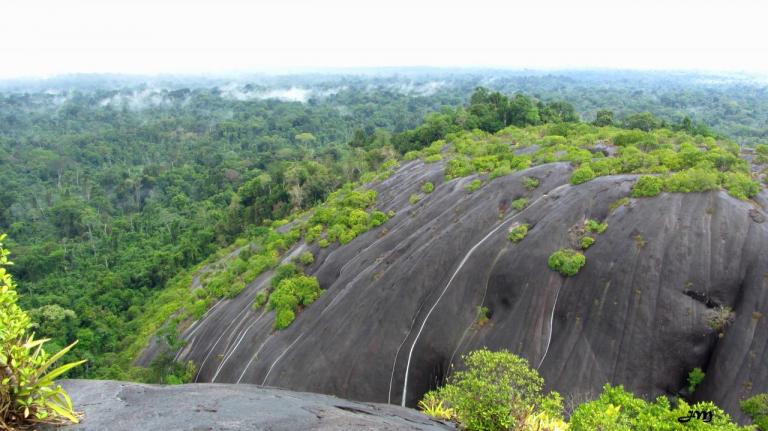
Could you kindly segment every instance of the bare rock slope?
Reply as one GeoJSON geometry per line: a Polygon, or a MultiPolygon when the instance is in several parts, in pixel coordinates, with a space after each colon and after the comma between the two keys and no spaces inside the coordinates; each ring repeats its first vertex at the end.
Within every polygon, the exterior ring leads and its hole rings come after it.
{"type": "Polygon", "coordinates": [[[235,299],[222,301],[181,335],[188,342],[176,358],[198,364],[197,382],[254,383],[374,402],[414,405],[423,393],[441,381],[464,353],[477,348],[508,349],[523,356],[542,374],[550,388],[578,397],[597,394],[605,383],[621,384],[641,395],[675,394],[683,388],[690,369],[701,366],[707,377],[695,395],[710,399],[738,415],[738,400],[747,394],[768,391],[768,225],[765,221],[765,192],[753,202],[739,201],[722,192],[675,194],[617,202],[629,195],[635,176],[605,176],[577,186],[569,185],[570,165],[562,163],[544,165],[492,180],[471,194],[464,188],[474,177],[443,181],[442,166],[415,161],[404,164],[392,177],[377,185],[379,209],[396,211],[395,218],[341,247],[311,248],[317,258],[307,272],[316,276],[325,292],[285,330],[273,331],[273,313],[250,309],[254,296],[267,286],[271,273],[263,274],[235,299]],[[587,264],[575,277],[564,277],[548,268],[546,259],[557,249],[573,245],[574,233],[589,218],[605,221],[609,227],[585,253],[587,264]],[[518,223],[528,223],[529,233],[519,244],[507,240],[508,229],[518,223]],[[712,321],[723,306],[733,310],[733,322],[723,328],[713,328],[712,321]],[[427,180],[437,187],[414,205],[408,199],[427,180]],[[488,307],[488,323],[477,325],[477,315],[479,307],[488,307]],[[530,191],[524,186],[523,177],[536,177],[541,185],[530,191]],[[510,204],[523,196],[529,204],[518,212],[510,204]]]}
{"type": "Polygon", "coordinates": [[[72,396],[76,408],[83,410],[84,418],[79,425],[50,429],[79,431],[188,430],[266,430],[275,431],[320,430],[324,431],[357,429],[378,430],[438,431],[455,429],[448,424],[433,420],[415,411],[399,407],[347,401],[325,395],[302,393],[250,385],[197,384],[173,386],[147,385],[114,381],[70,380],[62,383],[72,396]]]}

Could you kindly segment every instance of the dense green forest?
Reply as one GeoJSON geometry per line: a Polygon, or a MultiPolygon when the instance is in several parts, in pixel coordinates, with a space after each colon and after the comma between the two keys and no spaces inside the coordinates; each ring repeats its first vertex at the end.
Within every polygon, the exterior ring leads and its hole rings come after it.
{"type": "Polygon", "coordinates": [[[88,377],[124,377],[117,356],[146,321],[139,321],[177,274],[200,263],[238,238],[254,238],[264,234],[260,227],[324,201],[332,191],[380,170],[406,153],[421,150],[450,134],[477,129],[491,133],[513,126],[583,122],[647,131],[665,128],[709,138],[730,134],[746,143],[763,142],[768,101],[763,88],[744,86],[718,96],[726,87],[689,87],[688,92],[675,92],[680,82],[648,85],[634,97],[626,97],[635,84],[591,85],[588,78],[527,77],[509,76],[489,82],[485,74],[450,79],[439,75],[414,78],[306,77],[300,87],[288,87],[279,79],[266,85],[206,85],[196,82],[178,89],[141,85],[121,90],[107,89],[97,83],[67,90],[24,92],[13,86],[0,96],[0,231],[7,232],[23,307],[28,310],[41,336],[53,337],[54,349],[79,339],[77,356],[90,361],[74,373],[88,377]],[[474,88],[484,82],[504,92],[474,88]],[[729,105],[733,113],[718,116],[729,105]],[[736,131],[732,124],[748,125],[736,131]],[[700,116],[699,105],[708,107],[700,116]]]}

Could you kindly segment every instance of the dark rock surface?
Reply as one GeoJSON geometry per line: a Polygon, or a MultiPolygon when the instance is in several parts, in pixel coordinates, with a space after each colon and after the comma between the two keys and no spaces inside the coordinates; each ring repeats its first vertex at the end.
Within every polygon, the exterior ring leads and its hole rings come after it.
{"type": "Polygon", "coordinates": [[[685,384],[689,370],[700,366],[707,375],[696,396],[711,399],[737,416],[740,397],[768,390],[768,227],[765,218],[765,194],[750,202],[739,201],[722,192],[660,195],[654,198],[633,199],[612,211],[610,205],[629,194],[635,176],[600,177],[578,186],[569,185],[570,165],[562,163],[543,165],[493,180],[470,195],[463,188],[474,176],[443,182],[441,165],[413,161],[375,188],[379,191],[378,208],[398,213],[390,221],[341,247],[311,248],[317,259],[308,272],[316,276],[326,291],[285,330],[273,332],[273,314],[250,309],[254,295],[269,284],[270,272],[262,275],[235,299],[222,301],[181,335],[188,343],[176,358],[194,361],[199,366],[198,382],[255,383],[374,402],[414,405],[424,392],[442,381],[452,365],[460,366],[460,355],[476,348],[509,349],[528,359],[542,374],[550,388],[582,398],[597,393],[606,382],[621,384],[640,395],[676,394],[685,384]],[[572,228],[582,225],[587,217],[606,221],[609,227],[585,253],[588,262],[578,275],[567,279],[547,268],[549,254],[572,243],[572,228]],[[719,331],[707,323],[718,306],[729,306],[735,313],[734,323],[719,331]],[[529,235],[517,245],[506,239],[508,228],[516,223],[529,223],[529,235]],[[426,180],[436,184],[434,191],[412,206],[407,200],[426,180]],[[489,307],[490,321],[481,327],[475,324],[478,306],[489,307]],[[542,184],[531,192],[522,185],[524,176],[537,177],[542,184]],[[520,212],[510,209],[511,201],[526,196],[530,204],[520,212]]]}
{"type": "Polygon", "coordinates": [[[454,429],[450,425],[435,421],[413,410],[394,406],[346,401],[331,396],[296,392],[250,385],[198,384],[171,386],[147,385],[113,381],[72,380],[61,382],[70,394],[77,410],[85,412],[81,424],[55,429],[84,431],[183,430],[270,430],[276,431],[315,430],[425,430],[433,431],[454,429]]]}

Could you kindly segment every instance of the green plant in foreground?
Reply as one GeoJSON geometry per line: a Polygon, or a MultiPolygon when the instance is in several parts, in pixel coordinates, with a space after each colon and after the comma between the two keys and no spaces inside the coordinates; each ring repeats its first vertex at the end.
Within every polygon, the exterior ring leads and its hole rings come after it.
{"type": "Polygon", "coordinates": [[[768,430],[768,393],[761,393],[745,400],[741,401],[740,406],[743,412],[752,418],[754,424],[758,426],[763,431],[768,430]]]}
{"type": "Polygon", "coordinates": [[[454,412],[452,408],[445,408],[444,401],[439,399],[434,392],[428,392],[418,404],[418,408],[424,413],[429,416],[441,419],[449,420],[454,417],[454,412]]]}
{"type": "Polygon", "coordinates": [[[695,367],[689,372],[687,380],[688,382],[688,390],[690,393],[694,393],[699,384],[704,380],[705,374],[700,367],[695,367]]]}
{"type": "Polygon", "coordinates": [[[560,249],[551,255],[548,260],[548,265],[551,269],[556,271],[565,276],[572,276],[576,275],[586,262],[585,256],[581,253],[575,250],[569,249],[560,249]]]}
{"type": "Polygon", "coordinates": [[[431,193],[434,189],[434,184],[430,182],[424,182],[426,183],[422,184],[421,189],[422,192],[427,194],[431,193]]]}
{"type": "Polygon", "coordinates": [[[728,414],[711,402],[700,402],[690,405],[684,400],[679,399],[673,407],[668,399],[662,395],[651,403],[636,397],[631,393],[624,390],[622,386],[613,386],[606,384],[598,399],[579,405],[574,411],[570,418],[569,425],[571,431],[592,431],[596,430],[609,431],[654,430],[682,431],[689,430],[746,431],[753,430],[753,427],[741,427],[733,422],[728,414]],[[711,422],[707,422],[694,418],[685,423],[678,422],[678,418],[688,417],[692,411],[707,412],[712,412],[711,422]]]}
{"type": "Polygon", "coordinates": [[[78,419],[69,396],[54,380],[76,366],[83,364],[85,360],[65,364],[48,371],[56,362],[73,348],[76,341],[50,357],[42,347],[47,339],[34,340],[34,335],[30,333],[32,326],[30,318],[17,304],[18,297],[12,276],[7,272],[6,267],[13,264],[8,259],[9,252],[1,246],[5,236],[0,234],[0,429],[11,429],[22,426],[30,422],[56,422],[69,421],[77,423],[78,419]]]}
{"type": "Polygon", "coordinates": [[[511,227],[509,230],[508,239],[515,243],[519,242],[524,239],[527,235],[529,226],[528,224],[522,224],[511,227]]]}
{"type": "Polygon", "coordinates": [[[471,352],[463,357],[465,369],[457,372],[448,377],[448,384],[426,394],[424,400],[427,405],[442,405],[444,410],[450,409],[462,428],[471,431],[496,431],[522,428],[529,416],[542,411],[551,416],[558,416],[563,408],[556,406],[560,398],[553,393],[548,398],[542,395],[543,380],[536,370],[530,368],[527,361],[505,350],[494,352],[484,349],[471,352]]]}
{"type": "Polygon", "coordinates": [[[409,202],[412,206],[413,205],[417,203],[421,200],[421,197],[417,194],[411,194],[409,198],[409,202]]]}

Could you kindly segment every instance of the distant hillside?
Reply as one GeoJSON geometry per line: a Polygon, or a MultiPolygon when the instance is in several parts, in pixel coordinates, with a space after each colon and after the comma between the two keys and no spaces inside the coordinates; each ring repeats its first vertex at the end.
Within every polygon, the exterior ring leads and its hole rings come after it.
{"type": "Polygon", "coordinates": [[[138,365],[158,364],[165,357],[195,365],[188,377],[197,382],[255,383],[371,401],[413,406],[424,392],[442,383],[466,352],[482,347],[511,350],[525,357],[551,387],[574,399],[592,399],[606,382],[621,384],[646,398],[664,394],[711,400],[739,417],[738,400],[768,389],[768,370],[761,359],[768,341],[767,312],[768,193],[756,180],[766,167],[764,158],[750,156],[751,164],[740,157],[737,147],[725,141],[663,129],[647,132],[562,123],[522,128],[508,127],[493,135],[478,131],[453,133],[423,149],[406,154],[405,161],[364,179],[366,187],[342,189],[322,205],[280,224],[249,245],[242,241],[235,253],[209,265],[176,293],[206,299],[209,291],[243,284],[206,311],[175,313],[169,335],[158,338],[138,358],[138,365]],[[686,377],[697,366],[708,376],[695,393],[687,393],[686,377]]]}

